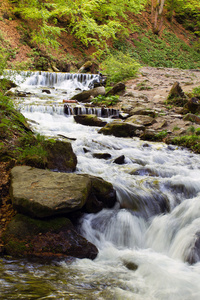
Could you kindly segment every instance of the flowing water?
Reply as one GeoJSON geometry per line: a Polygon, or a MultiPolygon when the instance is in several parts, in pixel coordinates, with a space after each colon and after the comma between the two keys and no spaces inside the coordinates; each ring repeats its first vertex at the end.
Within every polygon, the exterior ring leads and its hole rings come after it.
{"type": "MultiPolygon", "coordinates": [[[[16,104],[30,121],[36,132],[49,136],[63,136],[73,139],[72,145],[78,159],[77,173],[86,173],[101,177],[112,183],[117,192],[118,204],[112,209],[105,209],[98,213],[85,215],[80,222],[80,231],[86,238],[97,246],[100,253],[94,261],[87,259],[79,259],[44,265],[37,262],[7,258],[0,259],[0,299],[100,299],[167,300],[200,300],[200,160],[199,155],[195,155],[189,151],[159,143],[147,143],[136,138],[119,138],[98,134],[99,128],[80,125],[75,123],[72,115],[64,114],[62,99],[66,96],[77,93],[76,88],[87,89],[94,78],[87,77],[82,85],[81,81],[68,82],[64,74],[48,73],[37,74],[33,73],[20,85],[20,89],[28,93],[26,98],[16,98],[16,104]],[[111,153],[111,158],[107,160],[94,158],[93,153],[111,153]],[[113,161],[121,155],[125,155],[125,164],[119,166],[113,161]],[[43,88],[48,88],[52,94],[42,93],[43,88]]],[[[85,109],[80,105],[80,110],[85,109]]]]}

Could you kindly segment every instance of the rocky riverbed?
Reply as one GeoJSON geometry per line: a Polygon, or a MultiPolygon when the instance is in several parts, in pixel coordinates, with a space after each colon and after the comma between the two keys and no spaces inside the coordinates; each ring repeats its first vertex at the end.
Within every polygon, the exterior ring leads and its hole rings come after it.
{"type": "MultiPolygon", "coordinates": [[[[181,106],[174,106],[173,102],[166,103],[172,87],[175,83],[179,83],[181,91],[180,99],[184,98],[186,102],[191,98],[190,94],[194,87],[200,86],[200,74],[199,70],[188,70],[168,69],[144,67],[141,71],[140,75],[135,79],[130,80],[126,82],[126,90],[120,96],[120,102],[114,107],[120,110],[123,121],[120,122],[127,124],[131,134],[126,135],[121,134],[121,136],[127,137],[138,136],[145,140],[148,139],[152,140],[171,141],[173,137],[183,135],[187,133],[192,126],[194,130],[199,127],[198,118],[194,113],[192,114],[197,120],[189,116],[189,118],[185,118],[186,114],[191,112],[185,107],[181,106]],[[166,134],[160,137],[155,139],[155,135],[163,132],[166,134]]],[[[15,165],[14,161],[9,162],[0,162],[1,173],[0,190],[1,194],[0,223],[0,240],[2,235],[2,234],[10,221],[16,213],[13,209],[9,193],[10,181],[10,170],[15,165]]],[[[1,240],[0,244],[3,252],[3,244],[1,240]]],[[[15,143],[11,140],[12,148],[15,144],[15,143]]],[[[113,134],[115,135],[112,130],[107,134],[113,134]]],[[[117,128],[117,136],[119,136],[119,129],[117,128]]],[[[116,121],[114,121],[115,127],[118,126],[116,121]]],[[[16,140],[16,133],[12,138],[16,140]]],[[[126,134],[127,134],[127,128],[125,127],[126,134]]]]}
{"type": "Polygon", "coordinates": [[[174,106],[166,103],[169,94],[172,87],[175,82],[179,83],[184,93],[187,94],[192,92],[193,88],[200,86],[200,70],[186,70],[161,68],[143,67],[141,70],[141,74],[135,79],[129,80],[126,84],[126,92],[123,97],[119,98],[123,101],[119,105],[120,110],[124,108],[125,111],[129,111],[133,108],[138,107],[145,107],[145,109],[155,110],[157,115],[156,122],[147,127],[156,130],[165,130],[171,134],[178,135],[185,133],[190,126],[198,127],[199,125],[188,120],[184,121],[181,107],[174,106]]]}

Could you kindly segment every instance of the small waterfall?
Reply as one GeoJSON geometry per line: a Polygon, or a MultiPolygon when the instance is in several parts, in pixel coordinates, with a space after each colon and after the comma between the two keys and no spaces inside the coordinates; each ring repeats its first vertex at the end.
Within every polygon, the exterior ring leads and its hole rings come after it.
{"type": "Polygon", "coordinates": [[[110,108],[93,107],[77,106],[73,106],[66,104],[64,106],[64,113],[67,115],[76,115],[89,114],[93,114],[99,117],[106,118],[110,117],[114,117],[118,118],[119,116],[119,110],[110,108]]]}
{"type": "Polygon", "coordinates": [[[85,90],[92,88],[95,82],[99,82],[100,80],[100,75],[98,74],[79,74],[56,72],[34,71],[26,71],[16,72],[14,73],[13,71],[7,70],[4,77],[8,76],[17,84],[28,86],[36,86],[55,87],[65,89],[73,87],[75,89],[82,89],[80,90],[87,89],[85,90]]]}
{"type": "Polygon", "coordinates": [[[19,110],[23,113],[40,113],[54,114],[62,115],[64,114],[63,110],[63,106],[59,105],[19,105],[19,110]]]}

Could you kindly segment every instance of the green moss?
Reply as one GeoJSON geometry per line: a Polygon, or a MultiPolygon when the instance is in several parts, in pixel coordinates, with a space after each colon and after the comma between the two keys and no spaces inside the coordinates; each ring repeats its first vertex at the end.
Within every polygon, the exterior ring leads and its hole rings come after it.
{"type": "Polygon", "coordinates": [[[179,137],[176,137],[171,140],[171,143],[177,145],[186,147],[192,150],[197,153],[200,153],[200,136],[193,134],[191,135],[187,135],[179,137]]]}

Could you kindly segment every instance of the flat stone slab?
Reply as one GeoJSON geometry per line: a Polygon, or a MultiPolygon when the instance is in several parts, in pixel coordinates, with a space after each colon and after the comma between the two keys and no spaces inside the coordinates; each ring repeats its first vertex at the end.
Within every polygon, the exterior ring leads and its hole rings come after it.
{"type": "Polygon", "coordinates": [[[62,214],[77,210],[82,208],[86,202],[91,190],[91,180],[87,177],[83,175],[79,175],[72,173],[59,173],[46,170],[38,169],[26,166],[17,166],[12,169],[11,174],[12,179],[11,182],[11,195],[13,203],[13,207],[19,212],[40,218],[48,217],[53,215],[62,214]]]}

